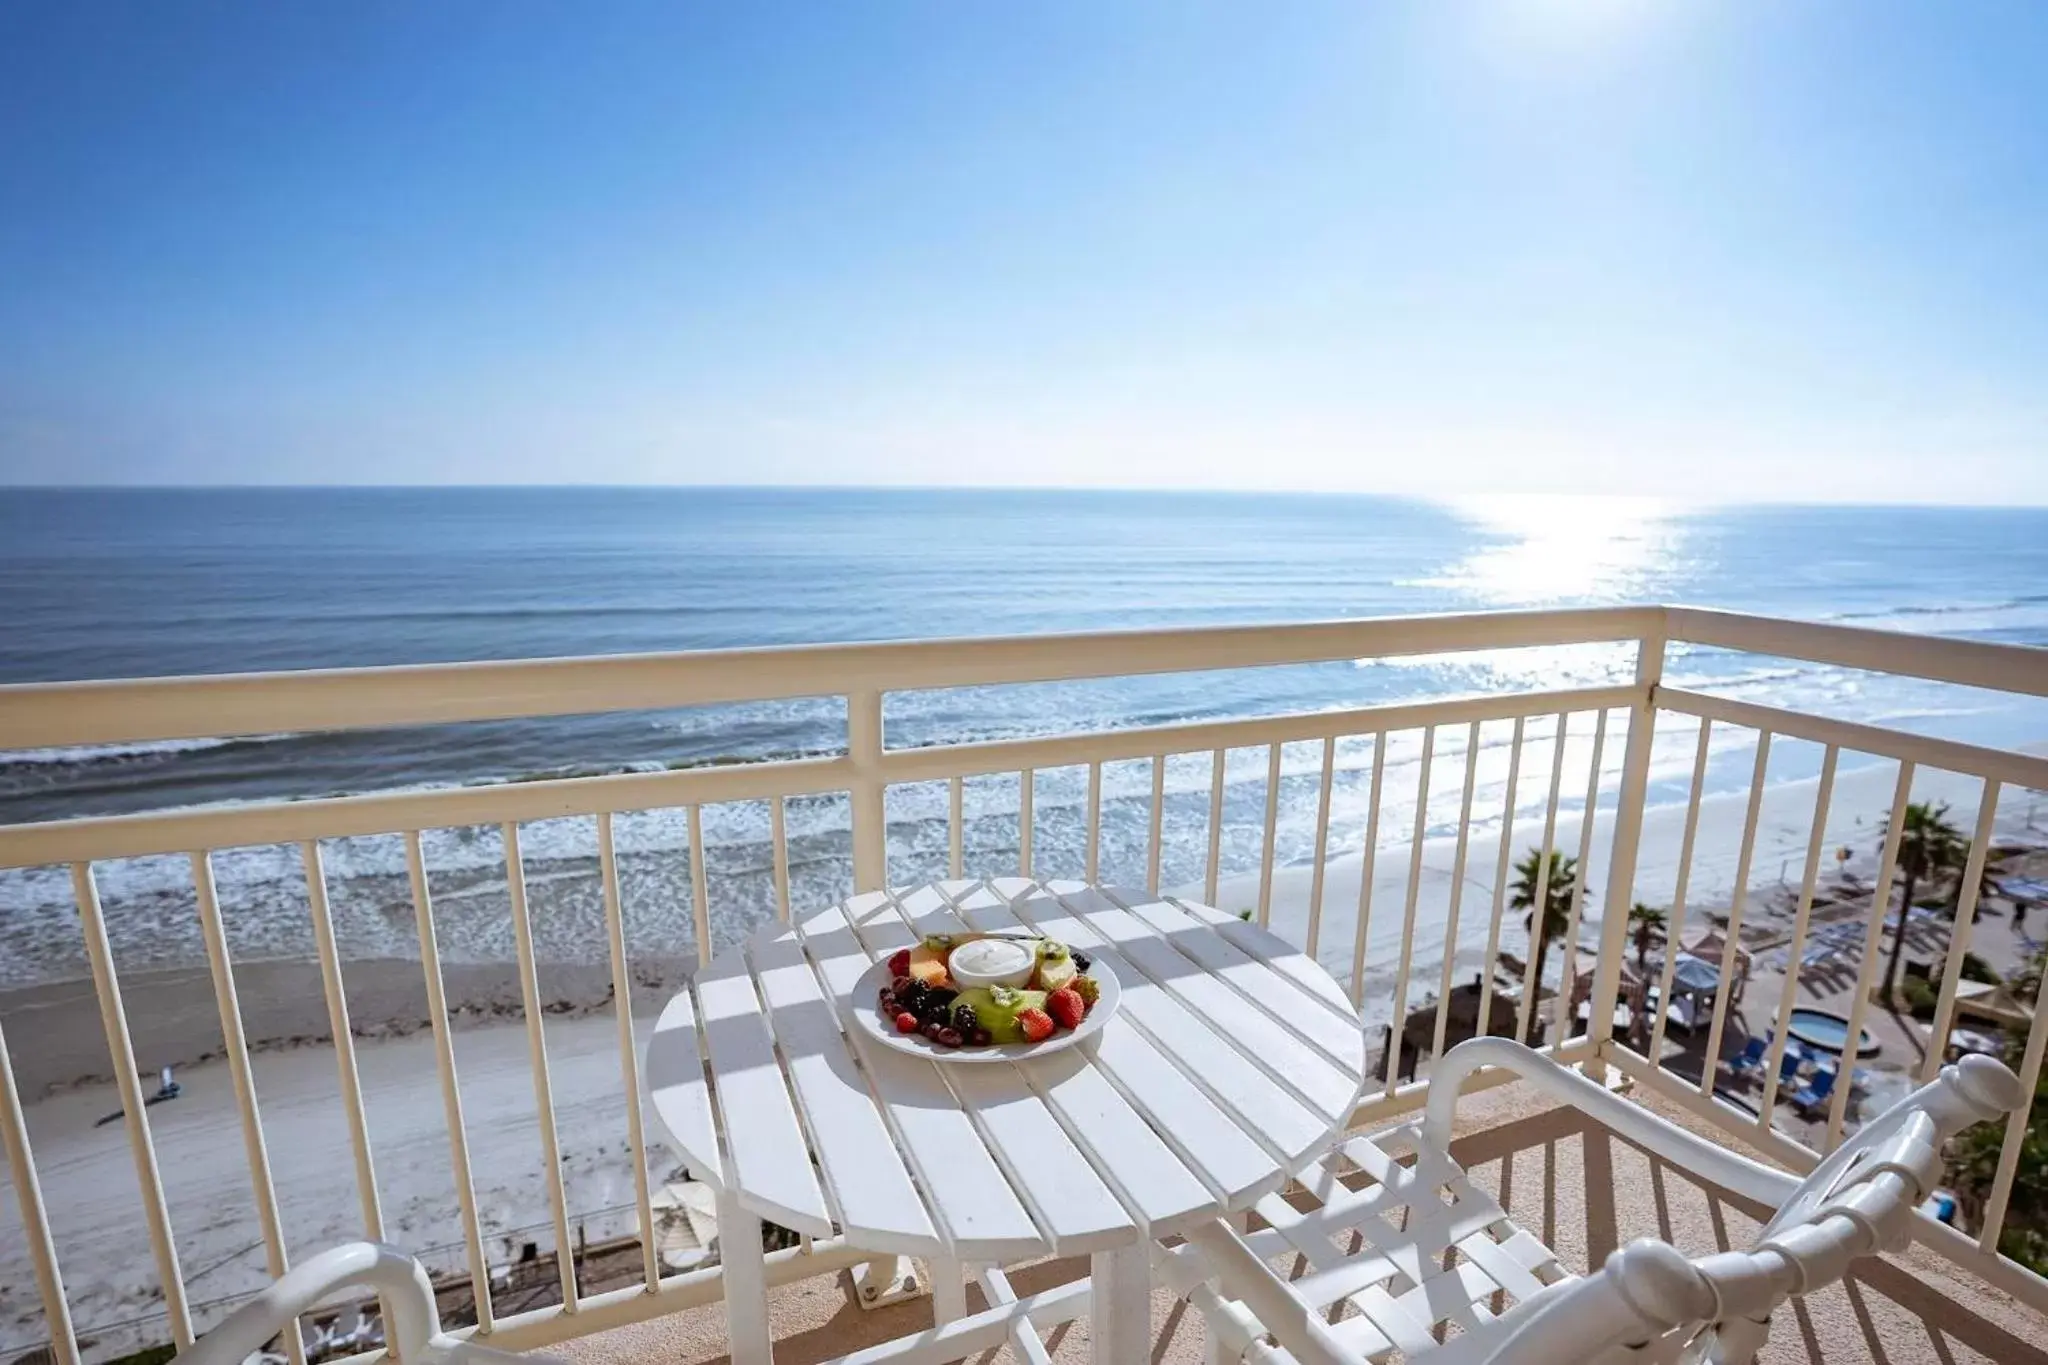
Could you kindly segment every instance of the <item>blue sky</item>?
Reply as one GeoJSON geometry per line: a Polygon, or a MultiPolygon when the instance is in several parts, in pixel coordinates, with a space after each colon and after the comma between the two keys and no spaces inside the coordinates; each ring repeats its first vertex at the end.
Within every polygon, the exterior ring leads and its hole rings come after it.
{"type": "Polygon", "coordinates": [[[1483,3],[682,5],[19,3],[0,8],[0,482],[758,482],[1202,485],[1439,494],[1547,489],[1693,497],[2048,503],[2048,5],[1868,0],[1487,0],[1483,3]]]}

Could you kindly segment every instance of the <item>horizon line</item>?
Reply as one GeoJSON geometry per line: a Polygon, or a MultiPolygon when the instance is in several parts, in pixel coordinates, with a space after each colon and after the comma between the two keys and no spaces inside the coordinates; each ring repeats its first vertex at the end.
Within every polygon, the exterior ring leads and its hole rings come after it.
{"type": "Polygon", "coordinates": [[[1726,508],[1867,509],[1931,509],[1970,511],[2048,511],[2048,502],[1874,501],[1725,497],[1649,493],[1519,489],[1436,493],[1297,487],[1212,486],[857,483],[622,482],[346,483],[292,482],[262,483],[136,481],[98,484],[0,483],[0,495],[19,493],[391,492],[644,491],[760,493],[844,493],[1084,495],[1145,495],[1187,497],[1341,498],[1453,505],[1484,499],[1577,500],[1597,499],[1655,504],[1686,511],[1726,508]]]}

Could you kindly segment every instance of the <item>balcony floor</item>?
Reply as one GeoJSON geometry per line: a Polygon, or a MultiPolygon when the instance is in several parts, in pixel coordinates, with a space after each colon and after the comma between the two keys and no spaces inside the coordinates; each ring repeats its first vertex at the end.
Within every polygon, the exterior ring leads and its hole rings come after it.
{"type": "MultiPolygon", "coordinates": [[[[1473,1174],[1495,1192],[1508,1180],[1504,1203],[1521,1223],[1556,1248],[1565,1263],[1582,1272],[1617,1246],[1639,1236],[1661,1237],[1692,1254],[1747,1247],[1760,1226],[1742,1202],[1651,1159],[1579,1115],[1515,1085],[1465,1098],[1453,1152],[1473,1174]]],[[[1852,1280],[1811,1296],[1780,1316],[1761,1361],[1785,1365],[2048,1365],[2048,1319],[1967,1276],[1926,1249],[1872,1261],[1852,1280]]],[[[928,1301],[865,1313],[851,1303],[844,1275],[802,1281],[771,1293],[777,1365],[805,1365],[930,1325],[928,1301]]],[[[549,1348],[577,1365],[708,1364],[726,1360],[722,1305],[713,1305],[549,1348]]],[[[1203,1359],[1200,1317],[1161,1293],[1155,1296],[1153,1365],[1197,1365],[1203,1359]]],[[[1010,1273],[1018,1293],[1029,1293],[1087,1273],[1084,1258],[1044,1262],[1010,1273]]],[[[1053,1358],[1065,1365],[1087,1361],[1087,1325],[1078,1321],[1049,1338],[1053,1358]]],[[[1713,1131],[1676,1108],[1652,1099],[1651,1108],[1702,1133],[1713,1131]]],[[[982,1307],[978,1292],[969,1290],[970,1309],[982,1307]]],[[[979,1359],[1011,1362],[1011,1352],[979,1359]]]]}

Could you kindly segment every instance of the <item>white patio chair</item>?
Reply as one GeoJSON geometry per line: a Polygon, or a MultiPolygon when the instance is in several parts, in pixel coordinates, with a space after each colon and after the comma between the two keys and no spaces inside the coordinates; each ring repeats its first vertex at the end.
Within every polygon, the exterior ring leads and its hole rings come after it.
{"type": "Polygon", "coordinates": [[[335,1247],[296,1266],[201,1337],[175,1358],[183,1365],[240,1365],[303,1315],[345,1288],[369,1289],[379,1294],[389,1315],[385,1339],[407,1365],[432,1361],[460,1365],[543,1365],[551,1358],[505,1352],[442,1333],[432,1284],[420,1263],[393,1246],[360,1241],[335,1247]]]}
{"type": "Polygon", "coordinates": [[[1256,1206],[1268,1226],[1246,1235],[1219,1221],[1196,1231],[1184,1245],[1155,1253],[1162,1277],[1208,1318],[1213,1360],[1338,1365],[1398,1361],[1445,1365],[1660,1365],[1669,1362],[1747,1365],[1766,1339],[1771,1312],[1786,1300],[1840,1279],[1855,1259],[1910,1242],[1915,1208],[1939,1181],[1942,1143],[1964,1127],[2008,1112],[2024,1098],[2017,1077],[1990,1058],[1967,1057],[1866,1125],[1802,1181],[1705,1141],[1525,1047],[1505,1039],[1483,1038],[1460,1044],[1437,1067],[1424,1117],[1371,1138],[1354,1138],[1300,1179],[1315,1204],[1304,1211],[1275,1193],[1256,1206]],[[1626,1139],[1699,1178],[1778,1210],[1751,1250],[1690,1259],[1663,1242],[1642,1239],[1614,1252],[1599,1273],[1574,1278],[1543,1243],[1518,1225],[1447,1156],[1459,1084],[1479,1067],[1504,1067],[1586,1113],[1626,1139]],[[1276,1272],[1275,1264],[1307,1263],[1296,1279],[1276,1272]]]}

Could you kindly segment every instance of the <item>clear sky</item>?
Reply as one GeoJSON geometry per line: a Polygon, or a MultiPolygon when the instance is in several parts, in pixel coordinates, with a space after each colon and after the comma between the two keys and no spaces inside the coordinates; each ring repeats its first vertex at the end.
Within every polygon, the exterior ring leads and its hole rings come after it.
{"type": "Polygon", "coordinates": [[[2048,4],[1986,0],[1432,0],[1428,3],[1043,3],[567,4],[480,0],[105,4],[28,0],[0,6],[0,482],[717,482],[1187,485],[1451,493],[1552,489],[1692,497],[2048,503],[2048,4]]]}

